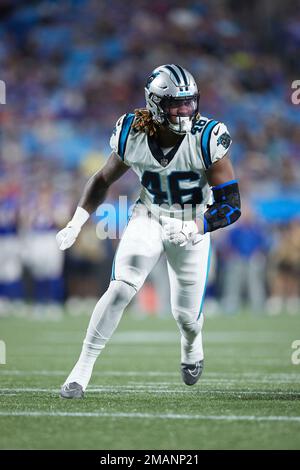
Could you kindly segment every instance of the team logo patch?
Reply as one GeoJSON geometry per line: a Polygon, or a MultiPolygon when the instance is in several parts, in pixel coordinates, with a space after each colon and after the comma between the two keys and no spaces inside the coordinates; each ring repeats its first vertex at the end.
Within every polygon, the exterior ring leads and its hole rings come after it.
{"type": "Polygon", "coordinates": [[[146,88],[149,89],[151,83],[154,79],[155,78],[159,75],[160,72],[158,71],[159,72],[155,72],[151,74],[147,81],[146,88]]]}
{"type": "Polygon", "coordinates": [[[218,138],[217,142],[217,146],[221,144],[226,150],[229,146],[231,142],[231,138],[229,134],[225,132],[218,138]]]}

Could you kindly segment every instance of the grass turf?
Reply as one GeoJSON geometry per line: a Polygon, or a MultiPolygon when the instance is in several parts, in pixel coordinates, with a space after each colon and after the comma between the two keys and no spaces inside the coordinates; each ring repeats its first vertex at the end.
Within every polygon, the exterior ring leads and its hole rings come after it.
{"type": "Polygon", "coordinates": [[[6,342],[8,364],[0,366],[0,449],[178,449],[300,449],[300,365],[293,365],[291,361],[293,340],[300,339],[300,317],[283,316],[274,318],[240,315],[233,317],[217,317],[206,321],[204,331],[205,369],[201,380],[193,388],[182,384],[179,370],[180,354],[180,339],[173,318],[153,318],[137,319],[125,313],[117,331],[97,362],[92,380],[84,400],[61,400],[58,395],[59,388],[78,356],[88,319],[83,316],[74,318],[66,316],[60,321],[7,318],[0,320],[0,338],[6,342]]]}

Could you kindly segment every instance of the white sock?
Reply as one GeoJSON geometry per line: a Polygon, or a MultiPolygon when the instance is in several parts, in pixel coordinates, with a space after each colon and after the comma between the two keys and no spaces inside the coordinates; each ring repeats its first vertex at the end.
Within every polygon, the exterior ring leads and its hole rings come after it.
{"type": "Polygon", "coordinates": [[[181,362],[187,364],[194,364],[199,361],[203,360],[204,354],[203,355],[202,336],[201,330],[195,337],[194,335],[191,341],[187,334],[181,336],[181,362]]]}
{"type": "Polygon", "coordinates": [[[78,360],[65,382],[65,384],[73,382],[79,383],[85,390],[90,380],[95,362],[101,352],[117,327],[122,316],[124,310],[135,294],[136,290],[128,284],[122,281],[111,281],[108,289],[101,298],[96,305],[91,318],[83,344],[82,350],[78,360]]]}
{"type": "Polygon", "coordinates": [[[194,364],[199,361],[203,360],[204,355],[203,351],[202,336],[202,330],[204,319],[203,313],[202,312],[200,319],[196,321],[186,321],[183,323],[178,323],[179,328],[181,332],[181,362],[187,364],[194,364]]]}

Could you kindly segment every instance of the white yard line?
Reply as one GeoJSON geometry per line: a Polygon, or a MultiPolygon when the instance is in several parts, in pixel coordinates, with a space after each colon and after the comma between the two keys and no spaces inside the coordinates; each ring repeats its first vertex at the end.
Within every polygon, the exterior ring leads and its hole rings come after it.
{"type": "Polygon", "coordinates": [[[23,370],[1,370],[0,368],[0,377],[3,376],[32,376],[36,375],[41,376],[55,376],[66,375],[66,371],[44,370],[27,370],[29,371],[23,370]]]}
{"type": "Polygon", "coordinates": [[[150,419],[160,419],[195,420],[204,421],[208,420],[219,421],[242,421],[265,422],[295,422],[300,423],[300,416],[265,416],[245,415],[247,416],[239,415],[201,415],[179,414],[162,414],[140,413],[126,413],[90,412],[66,412],[54,411],[50,412],[46,411],[22,411],[10,412],[0,411],[0,417],[66,417],[89,418],[127,418],[150,419]]]}
{"type": "MultiPolygon", "coordinates": [[[[204,338],[209,343],[242,343],[246,342],[255,343],[262,343],[262,344],[278,342],[282,343],[288,340],[291,337],[289,333],[275,331],[261,332],[254,331],[252,332],[247,331],[221,332],[223,331],[207,332],[204,331],[204,338]]],[[[125,344],[129,343],[133,344],[162,343],[177,343],[180,339],[179,332],[173,331],[150,331],[138,330],[136,331],[128,331],[115,333],[111,340],[112,343],[116,343],[125,344]]],[[[49,332],[40,337],[39,341],[48,342],[59,344],[74,344],[83,340],[82,334],[76,332],[49,332]]]]}
{"type": "MultiPolygon", "coordinates": [[[[111,393],[136,394],[140,393],[161,394],[191,394],[190,390],[186,390],[176,387],[168,387],[146,386],[139,386],[118,385],[114,386],[95,386],[89,387],[88,394],[95,393],[111,393]]],[[[300,398],[300,391],[272,391],[250,390],[207,390],[195,389],[196,394],[207,395],[231,395],[239,397],[250,395],[271,396],[275,397],[286,396],[296,397],[300,398]]],[[[59,389],[53,388],[42,388],[24,387],[22,388],[0,388],[0,395],[5,395],[9,396],[24,393],[46,393],[57,394],[59,389]]]]}
{"type": "MultiPolygon", "coordinates": [[[[239,380],[242,378],[255,378],[260,381],[268,380],[275,381],[280,380],[285,381],[295,380],[300,382],[300,373],[267,373],[263,371],[261,372],[230,372],[226,373],[222,372],[205,372],[205,376],[211,380],[239,380]]],[[[148,371],[116,371],[94,371],[92,376],[131,376],[152,377],[171,376],[178,377],[178,372],[148,371]]],[[[0,376],[35,376],[33,375],[42,376],[66,376],[69,370],[8,370],[0,368],[0,376]]]]}

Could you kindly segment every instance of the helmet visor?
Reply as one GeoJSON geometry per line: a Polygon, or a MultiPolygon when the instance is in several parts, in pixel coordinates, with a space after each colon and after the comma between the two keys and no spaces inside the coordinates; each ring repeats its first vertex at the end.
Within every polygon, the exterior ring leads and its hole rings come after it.
{"type": "Polygon", "coordinates": [[[198,111],[198,95],[192,95],[194,96],[179,98],[164,98],[161,103],[161,106],[164,112],[170,117],[193,117],[198,111]]]}

